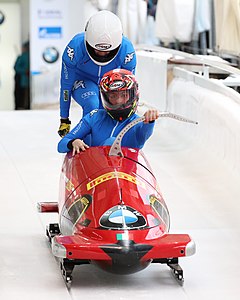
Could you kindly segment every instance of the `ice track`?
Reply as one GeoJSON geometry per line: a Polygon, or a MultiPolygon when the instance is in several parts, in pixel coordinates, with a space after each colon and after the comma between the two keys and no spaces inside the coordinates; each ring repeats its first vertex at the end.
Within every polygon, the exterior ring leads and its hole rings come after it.
{"type": "MultiPolygon", "coordinates": [[[[57,220],[56,215],[39,215],[36,208],[37,201],[56,201],[58,196],[58,182],[63,156],[57,153],[56,147],[58,140],[57,131],[59,119],[57,110],[0,112],[1,126],[0,158],[1,168],[0,178],[1,186],[0,231],[1,242],[0,251],[0,299],[15,300],[19,299],[30,300],[53,300],[84,299],[93,300],[120,299],[157,299],[232,300],[239,299],[240,287],[239,283],[240,273],[239,251],[240,247],[240,197],[239,178],[208,152],[206,145],[200,145],[188,140],[183,131],[180,137],[171,126],[173,120],[158,122],[154,134],[147,144],[144,151],[152,166],[169,209],[171,218],[171,233],[189,233],[197,244],[197,253],[193,256],[180,259],[180,264],[184,271],[185,282],[183,288],[174,280],[169,269],[164,265],[152,264],[146,269],[136,274],[121,276],[106,273],[90,265],[75,266],[71,291],[66,288],[57,263],[51,253],[45,234],[45,227],[48,222],[57,220]]],[[[72,112],[73,125],[78,119],[81,113],[76,108],[72,112]]],[[[188,123],[183,126],[193,126],[188,123]]]]}

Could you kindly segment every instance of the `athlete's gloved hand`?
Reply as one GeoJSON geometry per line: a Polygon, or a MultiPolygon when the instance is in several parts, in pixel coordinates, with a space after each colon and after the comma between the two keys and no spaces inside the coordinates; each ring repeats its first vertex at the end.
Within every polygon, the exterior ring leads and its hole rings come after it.
{"type": "Polygon", "coordinates": [[[60,119],[60,126],[58,132],[58,134],[61,136],[59,137],[64,137],[70,130],[71,121],[67,118],[68,119],[60,119]]]}

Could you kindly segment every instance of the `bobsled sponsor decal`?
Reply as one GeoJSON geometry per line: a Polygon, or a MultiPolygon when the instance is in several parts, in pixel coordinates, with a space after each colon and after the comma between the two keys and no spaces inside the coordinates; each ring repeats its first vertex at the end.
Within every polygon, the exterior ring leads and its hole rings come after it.
{"type": "Polygon", "coordinates": [[[65,184],[65,188],[69,191],[73,191],[74,190],[74,186],[72,182],[64,175],[65,184]]]}
{"type": "Polygon", "coordinates": [[[128,210],[122,210],[120,209],[115,211],[109,216],[109,220],[110,222],[118,224],[123,222],[123,218],[126,219],[124,220],[127,225],[134,223],[138,220],[137,216],[135,214],[128,210]]]}
{"type": "MultiPolygon", "coordinates": [[[[92,199],[91,195],[86,194],[74,201],[69,208],[68,207],[67,213],[70,218],[71,222],[75,225],[83,216],[85,212],[90,205],[92,201],[92,199]]],[[[89,221],[83,220],[83,224],[88,225],[89,225],[89,221]]]]}
{"type": "Polygon", "coordinates": [[[167,209],[165,207],[161,201],[154,195],[150,195],[149,197],[150,203],[151,206],[154,210],[159,216],[162,220],[168,227],[169,224],[169,217],[167,209]]]}
{"type": "Polygon", "coordinates": [[[123,179],[131,182],[144,188],[145,188],[145,184],[134,177],[130,175],[123,172],[119,172],[115,171],[117,172],[113,172],[105,173],[105,174],[98,177],[88,183],[87,184],[87,188],[88,192],[90,190],[96,186],[106,181],[117,178],[123,179]]]}
{"type": "Polygon", "coordinates": [[[129,240],[132,239],[132,236],[130,236],[128,230],[127,232],[121,233],[116,234],[116,239],[119,241],[125,240],[129,240]]]}
{"type": "Polygon", "coordinates": [[[142,214],[133,208],[128,206],[122,205],[118,205],[113,207],[104,213],[100,219],[100,223],[101,227],[102,227],[110,229],[119,229],[123,228],[132,229],[140,228],[146,226],[146,221],[142,214]]]}

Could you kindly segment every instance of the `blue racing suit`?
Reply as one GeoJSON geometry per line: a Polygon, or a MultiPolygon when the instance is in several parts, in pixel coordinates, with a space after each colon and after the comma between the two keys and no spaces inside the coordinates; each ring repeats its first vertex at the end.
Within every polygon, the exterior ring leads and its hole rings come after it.
{"type": "Polygon", "coordinates": [[[85,44],[84,32],[74,36],[65,49],[62,58],[61,82],[60,99],[60,114],[61,118],[68,118],[69,114],[71,95],[77,103],[82,107],[84,116],[91,111],[102,106],[101,101],[99,101],[99,89],[98,85],[103,75],[109,71],[118,68],[126,69],[134,73],[135,73],[136,61],[136,54],[132,44],[127,38],[123,36],[120,48],[115,58],[109,63],[103,66],[98,65],[93,62],[87,52],[85,44]]]}
{"type": "MultiPolygon", "coordinates": [[[[120,122],[111,118],[108,114],[105,109],[95,109],[82,118],[72,131],[63,137],[58,144],[58,152],[63,153],[69,152],[71,150],[68,146],[69,142],[76,139],[84,139],[87,135],[91,134],[91,146],[97,146],[112,145],[116,137],[121,130],[128,124],[133,120],[140,117],[135,113],[129,118],[125,120],[120,122]]],[[[145,124],[142,122],[140,122],[127,131],[122,140],[122,146],[133,148],[142,148],[147,140],[152,134],[155,122],[145,124]]]]}

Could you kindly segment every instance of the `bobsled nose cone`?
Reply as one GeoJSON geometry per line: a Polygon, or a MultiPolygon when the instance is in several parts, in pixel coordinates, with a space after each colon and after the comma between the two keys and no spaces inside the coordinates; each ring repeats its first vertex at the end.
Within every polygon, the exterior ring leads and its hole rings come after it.
{"type": "Polygon", "coordinates": [[[104,262],[95,262],[98,266],[106,271],[117,274],[130,274],[135,273],[146,268],[150,264],[151,260],[143,261],[141,259],[146,253],[152,249],[152,245],[137,244],[133,241],[127,240],[129,241],[120,241],[116,244],[113,244],[101,246],[101,249],[110,256],[112,260],[110,265],[104,262]]]}

